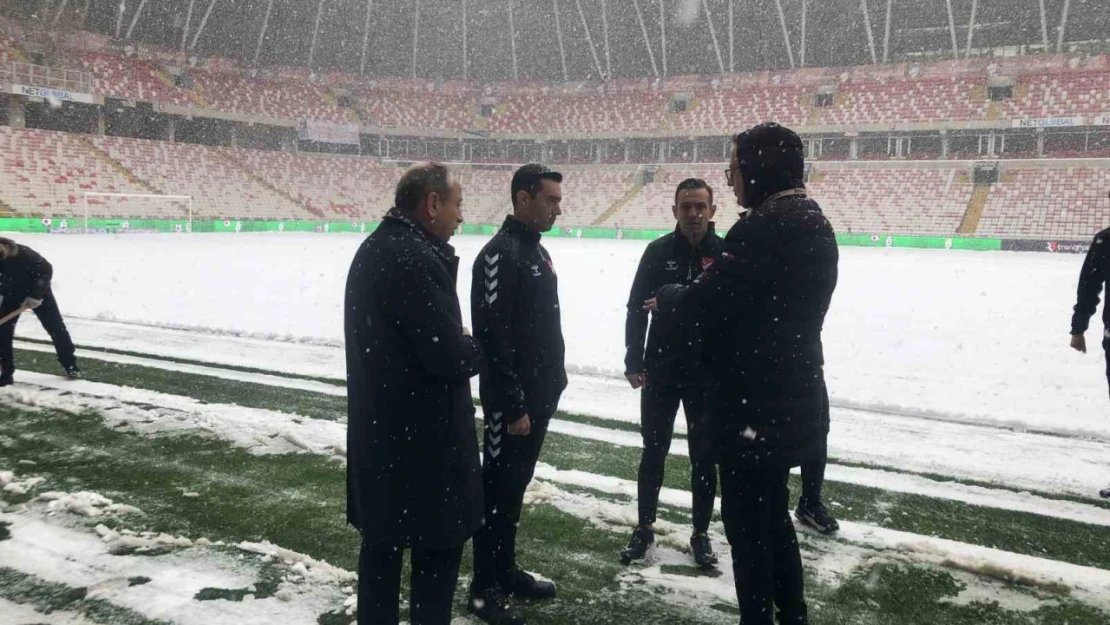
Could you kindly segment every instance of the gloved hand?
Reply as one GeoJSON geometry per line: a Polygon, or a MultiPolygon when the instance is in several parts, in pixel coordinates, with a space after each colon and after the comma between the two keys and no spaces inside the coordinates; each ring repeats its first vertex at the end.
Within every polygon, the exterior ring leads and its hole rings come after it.
{"type": "Polygon", "coordinates": [[[42,305],[43,301],[39,299],[35,299],[31,297],[27,297],[23,302],[22,306],[33,310],[42,305]]]}

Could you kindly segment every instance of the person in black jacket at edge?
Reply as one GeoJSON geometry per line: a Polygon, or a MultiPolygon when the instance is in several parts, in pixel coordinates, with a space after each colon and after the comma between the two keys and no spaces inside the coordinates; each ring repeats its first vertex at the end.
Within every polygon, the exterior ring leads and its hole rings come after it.
{"type": "Polygon", "coordinates": [[[751,215],[737,223],[725,237],[722,255],[692,286],[666,285],[644,306],[702,328],[703,359],[711,375],[709,422],[721,471],[722,517],[732,551],[733,569],[743,625],[773,625],[777,606],[780,625],[808,624],[801,556],[788,508],[788,471],[820,456],[826,435],[829,408],[823,373],[822,327],[837,281],[838,250],[833,229],[816,202],[807,198],[803,182],[805,148],[793,130],[768,122],[737,135],[727,177],[741,206],[751,209],[751,215]]]}
{"type": "Polygon", "coordinates": [[[526,488],[532,477],[548,426],[567,383],[557,279],[551,257],[540,242],[541,233],[550,231],[560,213],[562,175],[536,163],[519,167],[511,181],[513,215],[506,218],[501,229],[478,254],[473,269],[471,304],[475,335],[485,355],[486,365],[480,375],[480,398],[485,420],[483,471],[485,502],[485,524],[474,537],[474,573],[468,610],[483,620],[498,625],[520,625],[525,622],[505,598],[554,599],[557,590],[552,582],[534,577],[517,565],[515,543],[526,488]]]}
{"type": "MultiPolygon", "coordinates": [[[[1073,349],[1083,353],[1087,352],[1085,333],[1089,327],[1091,317],[1096,313],[1105,284],[1110,278],[1110,227],[1098,233],[1091,244],[1082,267],[1078,284],[1077,301],[1071,323],[1071,337],[1070,344],[1073,349]]],[[[1106,376],[1110,384],[1110,306],[1103,306],[1103,335],[1102,344],[1106,357],[1106,376]]],[[[1110,487],[1099,492],[1103,498],[1110,498],[1110,487]]]]}
{"type": "Polygon", "coordinates": [[[359,567],[358,624],[362,625],[398,624],[399,595],[403,550],[411,549],[411,581],[410,622],[414,625],[448,625],[464,545],[482,523],[482,495],[475,415],[469,380],[480,368],[480,348],[464,328],[456,288],[458,259],[448,241],[461,221],[462,189],[441,163],[424,163],[407,170],[396,187],[395,206],[356,252],[348,276],[345,300],[345,335],[348,399],[348,521],[362,533],[359,567]]]}
{"type": "Polygon", "coordinates": [[[641,430],[643,446],[638,475],[638,524],[627,547],[620,553],[623,564],[643,558],[654,539],[653,525],[656,519],[659,493],[663,483],[665,461],[671,444],[674,424],[680,401],[685,411],[691,467],[693,533],[690,543],[696,565],[705,568],[718,564],[708,534],[717,488],[716,466],[709,457],[709,442],[704,424],[708,373],[701,364],[700,336],[697,327],[673,316],[651,315],[651,328],[648,334],[648,312],[643,309],[643,302],[653,296],[661,286],[674,283],[688,285],[718,258],[722,241],[714,231],[713,217],[716,211],[712,188],[703,180],[690,178],[678,184],[673,211],[677,224],[675,231],[652,242],[642,256],[630,293],[625,328],[626,376],[633,389],[641,389],[641,430]]]}
{"type": "MultiPolygon", "coordinates": [[[[76,379],[81,377],[75,354],[75,347],[66,327],[51,287],[53,268],[47,260],[30,248],[6,238],[0,237],[0,311],[0,318],[24,307],[33,310],[54,344],[58,359],[69,379],[76,379]]],[[[15,370],[13,344],[15,330],[19,317],[17,316],[0,326],[0,386],[12,385],[15,370]]]]}

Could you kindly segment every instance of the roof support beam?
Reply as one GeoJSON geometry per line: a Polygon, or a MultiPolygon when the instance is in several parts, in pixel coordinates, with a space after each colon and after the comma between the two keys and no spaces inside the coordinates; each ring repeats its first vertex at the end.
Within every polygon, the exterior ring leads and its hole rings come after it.
{"type": "Polygon", "coordinates": [[[884,34],[883,53],[882,62],[885,64],[889,62],[889,55],[891,31],[893,0],[887,0],[884,34]]]}
{"type": "Polygon", "coordinates": [[[972,45],[974,32],[976,25],[976,23],[978,0],[972,0],[971,14],[969,19],[968,28],[967,41],[965,49],[965,58],[969,58],[972,45]]]}
{"type": "Polygon", "coordinates": [[[211,1],[193,38],[188,49],[194,50],[196,47],[200,37],[204,30],[211,14],[218,0],[211,0],[211,1]]]}
{"type": "Polygon", "coordinates": [[[601,78],[607,78],[607,74],[602,69],[591,35],[581,4],[581,0],[575,0],[575,2],[585,34],[598,77],[601,78]]]}
{"type": "Polygon", "coordinates": [[[878,64],[878,59],[876,47],[873,35],[873,31],[867,3],[867,0],[860,0],[864,24],[868,42],[868,46],[873,64],[878,64]]]}
{"type": "MultiPolygon", "coordinates": [[[[660,74],[656,61],[641,10],[639,4],[639,0],[633,0],[633,4],[641,30],[645,46],[647,50],[654,74],[658,78],[660,74]]],[[[564,58],[564,73],[565,71],[565,56],[564,58]]]]}
{"type": "Polygon", "coordinates": [[[319,0],[315,19],[308,60],[308,66],[311,71],[314,61],[314,56],[318,41],[319,28],[322,16],[322,11],[325,0],[319,0]]]}
{"type": "Polygon", "coordinates": [[[126,39],[130,40],[133,32],[141,15],[142,11],[145,6],[147,0],[140,0],[140,2],[126,32],[125,37],[126,39]]]}
{"type": "MultiPolygon", "coordinates": [[[[372,15],[373,0],[367,0],[367,5],[364,25],[364,29],[362,47],[360,58],[360,75],[365,73],[366,66],[372,15]]],[[[464,23],[464,38],[465,36],[465,21],[464,23]]],[[[465,64],[464,71],[465,73],[465,64]]],[[[465,0],[464,1],[465,8],[465,0]]],[[[464,51],[465,54],[465,46],[464,51]]]]}
{"type": "Polygon", "coordinates": [[[267,30],[273,6],[274,0],[268,0],[267,6],[257,42],[253,60],[253,64],[257,66],[260,56],[260,52],[267,30]]]}
{"type": "Polygon", "coordinates": [[[721,50],[718,41],[712,17],[709,10],[707,0],[701,0],[702,7],[706,18],[717,59],[720,73],[725,74],[725,67],[721,50]]]}
{"type": "Polygon", "coordinates": [[[559,7],[558,0],[553,0],[553,8],[554,12],[557,38],[559,49],[564,82],[569,82],[569,77],[566,58],[566,54],[559,15],[559,7]]]}
{"type": "Polygon", "coordinates": [[[952,0],[946,0],[946,6],[953,53],[953,58],[958,59],[959,57],[957,36],[952,5],[952,0]]]}
{"type": "Polygon", "coordinates": [[[793,51],[790,41],[789,34],[782,5],[782,0],[775,0],[778,14],[789,62],[790,68],[795,70],[796,66],[793,51]]]}
{"type": "Polygon", "coordinates": [[[1068,19],[1070,4],[1070,0],[1064,0],[1057,40],[1056,53],[1063,53],[1066,28],[1068,19]]]}

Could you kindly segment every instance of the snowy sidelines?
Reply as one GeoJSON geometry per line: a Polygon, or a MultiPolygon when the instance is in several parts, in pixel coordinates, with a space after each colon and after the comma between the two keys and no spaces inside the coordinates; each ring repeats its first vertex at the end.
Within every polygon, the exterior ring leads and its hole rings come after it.
{"type": "MultiPolygon", "coordinates": [[[[827,370],[833,402],[845,406],[933,416],[950,420],[987,423],[1061,434],[1110,438],[1104,370],[1100,354],[1078,355],[1067,348],[1068,325],[1081,258],[1071,255],[851,248],[841,249],[840,280],[825,331],[827,370]]],[[[142,235],[89,237],[22,235],[19,240],[41,251],[55,266],[55,289],[65,315],[221,330],[240,335],[342,344],[342,301],[347,270],[360,235],[277,234],[164,236],[142,235]]],[[[623,371],[623,327],[628,289],[646,242],[560,239],[546,240],[559,276],[568,362],[572,372],[620,376],[623,371]]],[[[452,240],[461,257],[459,292],[468,318],[470,264],[486,238],[462,235],[452,240]]],[[[275,364],[305,372],[315,364],[299,360],[299,350],[293,348],[275,364]]],[[[730,208],[722,205],[720,230],[728,226],[730,208]]],[[[34,320],[27,320],[18,331],[27,332],[34,320]]],[[[82,345],[87,338],[75,331],[75,340],[82,345]]],[[[1110,459],[1104,461],[1110,479],[1110,459]]]]}
{"type": "MultiPolygon", "coordinates": [[[[309,452],[323,454],[342,460],[345,429],[342,424],[316,420],[270,411],[218,404],[204,404],[190,398],[90,382],[73,382],[41,374],[25,373],[28,382],[41,386],[42,390],[9,387],[0,392],[8,404],[17,407],[42,407],[77,412],[92,408],[98,410],[112,427],[126,426],[134,431],[149,434],[204,431],[257,453],[309,452]]],[[[936,538],[895,531],[864,524],[844,522],[839,538],[852,544],[878,550],[909,554],[916,560],[974,572],[1006,572],[1014,578],[1045,586],[1064,585],[1074,590],[1085,601],[1100,605],[1110,597],[1110,572],[936,538]]],[[[542,465],[538,471],[539,478],[619,494],[626,494],[636,487],[632,482],[578,471],[559,471],[542,465]]],[[[680,507],[689,506],[690,495],[682,491],[665,490],[662,502],[680,507]]],[[[631,518],[632,506],[626,506],[626,516],[631,518]]]]}

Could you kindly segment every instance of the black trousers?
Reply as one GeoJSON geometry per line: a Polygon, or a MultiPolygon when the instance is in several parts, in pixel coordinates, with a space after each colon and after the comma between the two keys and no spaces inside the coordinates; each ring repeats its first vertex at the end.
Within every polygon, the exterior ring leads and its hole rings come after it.
{"type": "MultiPolygon", "coordinates": [[[[441,550],[411,549],[410,608],[409,624],[414,625],[449,625],[463,547],[459,546],[441,550]]],[[[403,548],[372,545],[363,542],[359,560],[358,625],[399,625],[399,601],[403,548]]]]}
{"type": "Polygon", "coordinates": [[[728,541],[731,547],[736,588],[743,625],[773,625],[775,607],[779,610],[779,622],[783,625],[804,625],[808,622],[801,557],[794,527],[788,512],[788,468],[741,470],[721,467],[722,515],[728,541]]]}
{"type": "Polygon", "coordinates": [[[824,478],[826,470],[828,449],[827,444],[827,433],[822,444],[820,453],[817,457],[801,466],[802,491],[799,503],[800,506],[821,504],[824,478]]]}
{"type": "MultiPolygon", "coordinates": [[[[1104,338],[1102,343],[1104,350],[1106,358],[1106,373],[1109,386],[1110,384],[1110,338],[1104,338]]],[[[1106,330],[1110,332],[1110,329],[1106,330]]]]}
{"type": "MultiPolygon", "coordinates": [[[[60,363],[67,368],[76,364],[75,347],[66,327],[52,289],[48,288],[39,307],[33,311],[52,340],[60,363]]],[[[13,339],[18,316],[0,327],[0,369],[4,375],[11,375],[14,371],[13,339]]],[[[25,297],[7,296],[0,305],[0,317],[18,309],[25,297]]]]}
{"type": "Polygon", "coordinates": [[[474,574],[471,589],[473,593],[481,592],[496,584],[506,585],[509,573],[516,565],[516,535],[526,489],[533,475],[552,415],[531,415],[531,433],[527,436],[508,435],[507,424],[487,412],[484,442],[483,467],[485,522],[473,538],[474,558],[474,574]]]}
{"type": "Polygon", "coordinates": [[[706,416],[707,389],[695,386],[679,387],[652,383],[641,390],[641,429],[643,447],[638,474],[638,520],[640,526],[649,526],[656,521],[659,495],[664,479],[665,462],[671,445],[675,421],[680,401],[684,408],[687,422],[688,442],[691,467],[692,515],[695,534],[708,532],[717,488],[717,471],[710,454],[706,416]]]}

